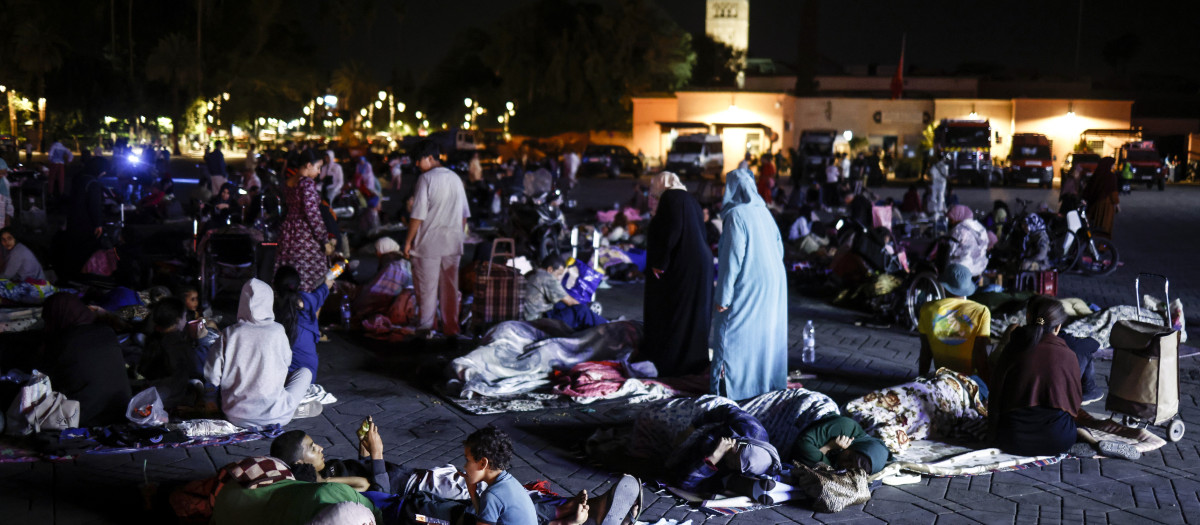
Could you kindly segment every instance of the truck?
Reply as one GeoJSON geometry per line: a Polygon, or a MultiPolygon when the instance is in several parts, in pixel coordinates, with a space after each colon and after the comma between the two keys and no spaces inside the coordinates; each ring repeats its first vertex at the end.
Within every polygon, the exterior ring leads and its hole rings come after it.
{"type": "Polygon", "coordinates": [[[989,187],[995,174],[990,153],[992,131],[988,120],[959,119],[942,119],[934,131],[934,145],[938,154],[947,160],[949,168],[949,179],[959,184],[972,184],[989,187]]]}
{"type": "Polygon", "coordinates": [[[1144,183],[1148,189],[1156,185],[1161,192],[1165,189],[1166,170],[1162,159],[1157,152],[1153,141],[1130,141],[1121,146],[1118,152],[1117,163],[1118,168],[1127,161],[1130,165],[1133,173],[1133,182],[1138,183],[1144,183]]]}
{"type": "Polygon", "coordinates": [[[1012,137],[1008,166],[1004,173],[1004,181],[1006,185],[1029,184],[1035,184],[1039,187],[1052,188],[1054,176],[1052,144],[1045,135],[1034,133],[1016,133],[1012,137]]]}
{"type": "Polygon", "coordinates": [[[800,159],[793,171],[793,186],[799,186],[799,178],[808,177],[810,181],[815,180],[824,182],[826,166],[834,158],[833,145],[838,133],[832,130],[806,130],[801,132],[800,141],[800,159]]]}
{"type": "Polygon", "coordinates": [[[724,166],[723,143],[719,135],[698,133],[678,136],[675,140],[667,156],[666,170],[673,172],[685,178],[697,178],[711,174],[719,179],[724,166]]]}

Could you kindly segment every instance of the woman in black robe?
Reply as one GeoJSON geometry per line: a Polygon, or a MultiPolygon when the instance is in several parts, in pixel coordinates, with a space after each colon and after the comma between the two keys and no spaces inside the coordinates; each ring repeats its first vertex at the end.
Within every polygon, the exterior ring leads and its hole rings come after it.
{"type": "Polygon", "coordinates": [[[45,324],[46,342],[39,367],[48,375],[53,389],[80,403],[80,427],[100,426],[126,421],[125,412],[131,398],[131,388],[117,337],[110,327],[96,322],[96,314],[77,297],[69,293],[56,293],[46,300],[43,307],[45,324]]]}
{"type": "Polygon", "coordinates": [[[641,353],[655,363],[660,376],[667,377],[703,373],[709,365],[708,346],[712,314],[712,298],[714,278],[713,256],[705,238],[706,231],[701,208],[674,173],[662,172],[652,180],[651,193],[659,202],[649,226],[647,245],[647,264],[643,319],[645,325],[641,353]]]}

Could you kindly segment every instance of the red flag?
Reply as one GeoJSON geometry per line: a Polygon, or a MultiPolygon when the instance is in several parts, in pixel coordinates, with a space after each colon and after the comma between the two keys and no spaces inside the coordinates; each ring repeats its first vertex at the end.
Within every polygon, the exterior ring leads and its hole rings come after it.
{"type": "Polygon", "coordinates": [[[895,100],[902,98],[903,86],[904,57],[906,34],[902,38],[902,47],[899,62],[894,75],[891,81],[890,89],[891,93],[891,99],[895,100]]]}

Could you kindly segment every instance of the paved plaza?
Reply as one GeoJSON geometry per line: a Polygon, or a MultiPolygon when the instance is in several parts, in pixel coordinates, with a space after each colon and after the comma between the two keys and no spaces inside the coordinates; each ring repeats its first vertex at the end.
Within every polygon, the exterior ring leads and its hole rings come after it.
{"type": "MultiPolygon", "coordinates": [[[[870,502],[833,515],[786,505],[730,517],[711,517],[675,504],[672,498],[649,493],[642,520],[652,523],[661,518],[720,524],[816,523],[1200,523],[1200,356],[1181,360],[1181,416],[1192,427],[1182,441],[1166,445],[1134,462],[1117,459],[1068,459],[1052,466],[973,477],[926,478],[913,485],[877,488],[870,502]]],[[[422,467],[463,462],[461,441],[473,430],[491,423],[508,431],[517,443],[512,474],[523,482],[544,479],[558,493],[603,492],[616,475],[581,458],[581,443],[596,428],[628,421],[628,406],[606,405],[489,416],[471,416],[434,394],[429,382],[454,353],[442,348],[384,344],[334,333],[330,343],[320,345],[319,382],[340,399],[316,418],[295,421],[288,427],[305,430],[326,448],[326,457],[350,457],[357,453],[355,427],[366,415],[373,415],[382,432],[388,461],[422,467]]],[[[181,482],[210,476],[223,465],[249,455],[267,453],[269,440],[219,447],[160,450],[118,455],[83,455],[72,461],[0,465],[0,523],[174,523],[168,508],[145,513],[140,485],[144,478],[166,489],[181,482]]],[[[1200,273],[1193,270],[1200,256],[1200,187],[1174,186],[1163,192],[1142,190],[1123,198],[1115,238],[1124,265],[1112,275],[1100,278],[1065,275],[1060,282],[1060,296],[1077,296],[1105,307],[1134,301],[1133,278],[1140,271],[1166,274],[1187,308],[1200,308],[1200,273]]],[[[843,402],[880,387],[906,381],[914,375],[919,345],[916,336],[898,329],[878,330],[853,326],[857,313],[836,309],[793,293],[788,306],[792,368],[799,367],[801,328],[811,318],[817,327],[816,379],[804,384],[843,402]]],[[[993,198],[1056,201],[1057,191],[1030,189],[960,189],[960,198],[975,209],[990,209],[993,198]]],[[[616,285],[598,295],[608,317],[641,318],[641,285],[616,285]]],[[[628,195],[630,180],[585,180],[587,200],[610,203],[628,195]]],[[[1105,384],[1111,362],[1097,363],[1098,382],[1105,384]]],[[[897,186],[882,193],[899,198],[903,190],[897,186]]]]}

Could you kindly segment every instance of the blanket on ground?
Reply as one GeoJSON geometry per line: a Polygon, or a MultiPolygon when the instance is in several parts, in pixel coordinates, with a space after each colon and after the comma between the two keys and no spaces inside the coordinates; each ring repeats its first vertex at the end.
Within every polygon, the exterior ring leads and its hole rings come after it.
{"type": "Polygon", "coordinates": [[[986,437],[987,413],[986,402],[974,380],[947,368],[939,368],[932,378],[920,378],[915,381],[873,392],[846,403],[845,414],[858,421],[865,431],[881,440],[895,455],[909,448],[912,441],[931,437],[937,439],[951,438],[980,441],[986,437]]]}
{"type": "MultiPolygon", "coordinates": [[[[460,397],[491,396],[529,392],[549,383],[549,374],[554,370],[568,370],[581,362],[603,360],[628,362],[638,347],[642,337],[642,324],[635,321],[618,321],[571,333],[560,325],[506,320],[485,333],[483,345],[465,356],[453,360],[450,367],[454,376],[447,385],[449,392],[457,392],[460,397]]],[[[631,363],[628,367],[640,377],[655,377],[658,373],[651,362],[631,363]]]]}
{"type": "Polygon", "coordinates": [[[569,372],[554,371],[552,378],[555,384],[553,391],[558,394],[567,396],[576,402],[586,404],[599,400],[621,398],[626,398],[631,403],[645,402],[676,397],[679,391],[664,383],[655,380],[634,378],[638,374],[631,370],[627,362],[602,361],[594,362],[589,361],[575,365],[569,372]]]}

